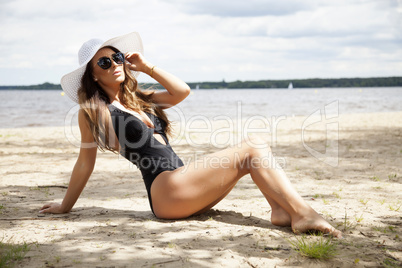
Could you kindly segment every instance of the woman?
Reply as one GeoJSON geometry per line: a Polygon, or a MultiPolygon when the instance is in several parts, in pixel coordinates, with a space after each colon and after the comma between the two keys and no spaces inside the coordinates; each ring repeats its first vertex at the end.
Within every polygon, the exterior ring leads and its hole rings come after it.
{"type": "Polygon", "coordinates": [[[335,229],[307,204],[295,190],[283,171],[277,168],[268,146],[263,150],[251,145],[261,142],[257,140],[245,140],[237,146],[214,153],[203,159],[226,159],[218,165],[199,165],[195,162],[185,166],[169,145],[166,134],[170,132],[170,126],[163,109],[176,105],[188,96],[190,89],[187,84],[171,74],[147,62],[142,55],[142,44],[138,33],[131,33],[104,42],[94,39],[84,43],[79,52],[80,68],[62,78],[61,84],[67,95],[80,104],[81,108],[78,117],[82,141],[79,156],[72,173],[68,189],[62,203],[48,203],[41,208],[40,213],[66,213],[71,210],[90,177],[95,163],[97,148],[119,152],[140,168],[147,190],[151,208],[156,217],[166,219],[179,219],[207,211],[225,197],[233,188],[239,179],[248,173],[266,198],[272,209],[271,222],[278,226],[291,226],[295,233],[317,230],[341,238],[341,232],[335,229]],[[167,90],[148,93],[139,90],[135,76],[140,72],[150,75],[167,90]],[[261,165],[262,160],[271,159],[270,169],[261,165]]]}

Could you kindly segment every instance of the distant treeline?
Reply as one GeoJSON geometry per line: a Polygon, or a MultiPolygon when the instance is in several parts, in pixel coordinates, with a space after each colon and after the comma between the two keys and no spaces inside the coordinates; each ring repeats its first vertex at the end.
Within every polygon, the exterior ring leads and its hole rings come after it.
{"type": "Polygon", "coordinates": [[[0,90],[34,90],[38,89],[45,90],[49,90],[62,89],[60,84],[54,84],[46,82],[46,83],[36,85],[20,86],[0,86],[0,90]]]}
{"type": "MultiPolygon", "coordinates": [[[[208,89],[229,89],[276,88],[287,88],[291,82],[294,88],[315,88],[348,87],[402,87],[402,77],[384,77],[382,78],[349,78],[327,79],[304,79],[282,80],[271,80],[249,81],[243,81],[225,82],[224,80],[220,82],[193,82],[188,84],[191,88],[208,89]]],[[[0,90],[8,90],[12,89],[21,90],[34,90],[38,89],[47,90],[61,89],[60,84],[46,83],[37,85],[21,86],[0,86],[0,90]]],[[[144,83],[139,85],[143,88],[147,88],[151,87],[157,89],[162,87],[158,84],[144,83]]]]}
{"type": "Polygon", "coordinates": [[[387,77],[385,78],[351,78],[329,79],[304,79],[282,80],[271,80],[249,81],[243,81],[225,82],[224,80],[221,82],[210,82],[188,83],[191,88],[196,88],[198,84],[199,89],[214,89],[227,88],[231,89],[240,88],[287,88],[291,82],[294,88],[309,88],[354,87],[391,87],[402,86],[402,77],[387,77]]]}

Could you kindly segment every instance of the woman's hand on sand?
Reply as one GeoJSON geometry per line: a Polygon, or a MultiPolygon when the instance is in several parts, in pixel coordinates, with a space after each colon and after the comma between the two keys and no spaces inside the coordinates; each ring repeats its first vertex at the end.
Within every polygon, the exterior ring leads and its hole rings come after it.
{"type": "Polygon", "coordinates": [[[125,54],[125,58],[127,63],[129,66],[130,70],[134,71],[138,71],[143,72],[149,74],[150,70],[151,70],[152,66],[149,62],[147,62],[145,58],[141,53],[137,52],[129,52],[125,54]]]}
{"type": "Polygon", "coordinates": [[[43,206],[39,212],[40,213],[50,213],[57,214],[66,213],[62,210],[61,205],[62,204],[57,203],[48,203],[43,206]]]}

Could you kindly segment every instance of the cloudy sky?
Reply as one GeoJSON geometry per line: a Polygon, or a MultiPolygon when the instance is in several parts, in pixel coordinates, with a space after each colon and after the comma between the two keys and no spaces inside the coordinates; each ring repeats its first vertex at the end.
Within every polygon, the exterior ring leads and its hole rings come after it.
{"type": "MultiPolygon", "coordinates": [[[[83,42],[95,37],[105,39],[135,31],[141,33],[147,59],[156,65],[174,73],[187,82],[208,81],[219,81],[281,79],[402,76],[402,0],[240,0],[146,0],[96,0],[92,1],[80,0],[59,1],[51,0],[0,0],[0,66],[1,70],[0,85],[20,85],[37,84],[45,82],[58,83],[62,75],[78,67],[77,53],[83,42]]],[[[153,81],[142,74],[138,79],[142,82],[153,81]]]]}

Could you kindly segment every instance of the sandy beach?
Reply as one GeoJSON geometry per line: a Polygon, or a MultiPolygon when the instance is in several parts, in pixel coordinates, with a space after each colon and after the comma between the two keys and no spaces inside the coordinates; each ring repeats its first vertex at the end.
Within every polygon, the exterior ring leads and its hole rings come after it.
{"type": "MultiPolygon", "coordinates": [[[[73,143],[71,134],[63,127],[55,127],[0,129],[0,238],[3,243],[18,244],[31,243],[30,249],[21,261],[16,262],[16,267],[298,267],[394,267],[402,265],[402,112],[342,115],[332,120],[331,131],[327,132],[327,124],[320,123],[301,131],[306,117],[290,117],[279,122],[274,135],[255,134],[271,143],[273,152],[281,160],[290,179],[305,200],[334,226],[343,231],[344,238],[336,241],[337,254],[329,260],[315,260],[302,256],[290,246],[295,237],[290,228],[275,227],[270,221],[270,207],[249,175],[242,178],[231,193],[210,211],[204,214],[177,221],[159,220],[151,213],[140,172],[126,160],[110,152],[99,152],[95,169],[85,189],[71,213],[60,215],[43,215],[38,213],[41,206],[48,202],[62,202],[79,150],[73,143]],[[331,158],[325,156],[329,151],[331,158]]],[[[172,140],[172,146],[180,157],[186,162],[219,150],[210,144],[211,133],[177,133],[172,140]]],[[[216,135],[223,145],[231,132],[216,135]]],[[[223,122],[213,122],[212,127],[215,131],[225,126],[223,122]]],[[[73,126],[72,134],[79,138],[79,129],[73,126]]]]}

